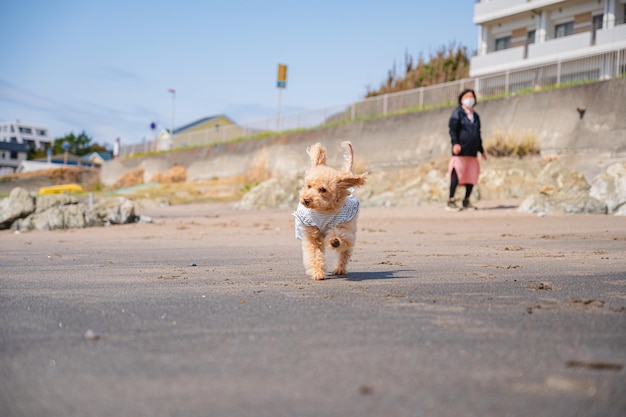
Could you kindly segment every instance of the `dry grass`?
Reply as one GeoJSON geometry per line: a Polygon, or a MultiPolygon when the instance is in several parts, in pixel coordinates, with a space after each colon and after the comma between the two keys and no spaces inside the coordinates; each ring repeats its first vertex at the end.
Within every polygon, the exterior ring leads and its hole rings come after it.
{"type": "Polygon", "coordinates": [[[187,171],[185,167],[177,165],[171,168],[164,174],[156,173],[152,176],[151,181],[156,182],[163,184],[168,184],[185,182],[187,175],[187,171]]]}
{"type": "Polygon", "coordinates": [[[528,156],[540,155],[540,147],[534,132],[530,130],[517,135],[510,130],[506,135],[498,129],[491,138],[485,142],[484,147],[487,154],[496,157],[513,157],[522,158],[528,156]]]}
{"type": "Polygon", "coordinates": [[[85,172],[89,172],[91,168],[60,167],[62,168],[54,168],[30,172],[18,173],[12,174],[1,178],[2,181],[7,181],[17,179],[26,179],[44,177],[60,181],[60,183],[77,183],[81,182],[81,177],[85,172]]]}
{"type": "Polygon", "coordinates": [[[225,202],[236,201],[242,198],[245,193],[244,188],[246,181],[243,177],[235,177],[237,178],[217,179],[204,181],[177,183],[160,184],[153,187],[137,190],[131,194],[126,194],[127,197],[134,199],[148,199],[158,201],[165,201],[169,204],[173,205],[186,204],[200,202],[225,202]]]}
{"type": "Polygon", "coordinates": [[[426,62],[421,54],[416,58],[405,52],[405,58],[404,67],[400,69],[404,73],[399,75],[395,61],[386,78],[378,90],[371,90],[368,85],[367,97],[372,97],[384,94],[426,86],[434,85],[456,80],[464,79],[469,77],[470,54],[464,46],[452,43],[448,46],[442,46],[429,56],[426,62]]]}
{"type": "Polygon", "coordinates": [[[122,175],[114,184],[113,188],[121,188],[128,187],[136,185],[143,184],[144,168],[136,168],[122,175]]]}
{"type": "Polygon", "coordinates": [[[271,178],[271,174],[267,167],[266,155],[263,154],[255,160],[252,164],[248,171],[244,176],[245,181],[249,183],[258,183],[266,180],[271,178]]]}

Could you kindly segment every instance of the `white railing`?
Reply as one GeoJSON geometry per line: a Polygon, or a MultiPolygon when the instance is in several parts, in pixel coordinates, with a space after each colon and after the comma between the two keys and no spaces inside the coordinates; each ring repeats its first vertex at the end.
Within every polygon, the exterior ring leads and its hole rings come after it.
{"type": "MultiPolygon", "coordinates": [[[[506,96],[564,84],[613,78],[626,74],[626,48],[605,53],[567,60],[561,60],[555,63],[504,72],[499,74],[466,79],[368,98],[348,105],[335,106],[312,111],[283,115],[231,126],[220,126],[219,131],[212,129],[174,135],[171,148],[179,148],[212,145],[262,134],[272,135],[281,132],[322,127],[349,121],[354,121],[413,111],[456,105],[460,91],[466,88],[473,88],[480,98],[506,96]]],[[[122,146],[120,152],[121,156],[165,150],[156,139],[138,144],[122,146]]]]}

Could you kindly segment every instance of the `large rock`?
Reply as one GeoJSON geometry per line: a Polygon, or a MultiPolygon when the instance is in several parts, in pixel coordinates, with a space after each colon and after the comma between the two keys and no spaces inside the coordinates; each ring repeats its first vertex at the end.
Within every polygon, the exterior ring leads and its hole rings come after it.
{"type": "Polygon", "coordinates": [[[605,172],[593,178],[591,182],[591,187],[589,193],[592,197],[605,202],[609,213],[620,215],[626,215],[626,162],[611,164],[605,172]]]}
{"type": "Polygon", "coordinates": [[[485,167],[481,171],[479,181],[474,193],[477,199],[484,200],[495,200],[524,198],[531,194],[539,188],[540,183],[538,177],[542,169],[540,161],[533,159],[501,158],[491,158],[487,161],[480,164],[485,167]]]}
{"type": "Polygon", "coordinates": [[[50,194],[48,195],[40,195],[36,197],[36,207],[35,212],[38,213],[43,212],[53,207],[63,206],[73,204],[77,204],[78,202],[77,198],[74,196],[66,194],[50,194]]]}
{"type": "Polygon", "coordinates": [[[561,161],[557,160],[548,163],[539,173],[538,178],[540,189],[525,199],[519,207],[519,211],[540,214],[556,213],[579,214],[607,214],[607,204],[589,195],[590,186],[582,174],[571,169],[561,161]]]}
{"type": "Polygon", "coordinates": [[[358,190],[357,194],[362,201],[364,206],[417,206],[425,202],[442,201],[449,190],[446,179],[438,170],[432,169],[424,174],[418,173],[415,177],[404,184],[396,178],[385,178],[387,175],[379,176],[381,175],[372,176],[372,181],[363,188],[358,190]]]}
{"type": "Polygon", "coordinates": [[[25,218],[16,221],[12,228],[16,230],[24,231],[33,230],[50,230],[74,228],[86,228],[85,215],[87,208],[84,204],[73,204],[62,206],[54,206],[44,211],[36,212],[25,218]]]}
{"type": "Polygon", "coordinates": [[[39,210],[39,206],[28,216],[14,221],[11,227],[14,230],[24,231],[35,230],[50,230],[89,227],[131,223],[137,220],[134,210],[134,205],[132,201],[123,197],[118,197],[105,200],[91,207],[82,203],[77,203],[76,198],[60,195],[53,195],[46,198],[38,198],[36,202],[42,202],[43,210],[39,210]]]}
{"type": "Polygon", "coordinates": [[[16,187],[11,192],[8,198],[6,198],[0,201],[0,229],[8,229],[14,221],[20,218],[26,217],[35,211],[35,200],[28,191],[20,187],[16,187]]]}
{"type": "Polygon", "coordinates": [[[559,160],[548,162],[538,175],[538,181],[545,187],[551,187],[569,193],[588,192],[590,187],[583,174],[570,168],[567,164],[559,160]]]}
{"type": "Polygon", "coordinates": [[[134,203],[130,200],[124,197],[115,197],[100,202],[89,209],[87,216],[89,222],[93,222],[96,225],[108,225],[134,223],[137,219],[134,209],[134,203]]]}
{"type": "Polygon", "coordinates": [[[252,189],[237,203],[236,207],[243,210],[268,208],[291,208],[295,209],[298,203],[299,195],[299,190],[302,184],[302,180],[296,176],[289,176],[280,178],[273,178],[263,182],[252,189]]]}
{"type": "Polygon", "coordinates": [[[530,196],[523,201],[519,207],[519,211],[540,214],[553,214],[557,213],[574,214],[607,214],[607,205],[583,192],[574,193],[558,192],[553,194],[535,194],[530,196]]]}

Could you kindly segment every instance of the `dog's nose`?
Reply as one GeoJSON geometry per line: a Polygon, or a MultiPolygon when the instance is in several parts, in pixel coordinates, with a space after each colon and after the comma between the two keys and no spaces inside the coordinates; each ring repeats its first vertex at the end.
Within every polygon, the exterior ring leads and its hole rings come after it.
{"type": "Polygon", "coordinates": [[[306,198],[304,198],[303,201],[304,205],[308,206],[310,204],[311,200],[312,199],[306,198]]]}

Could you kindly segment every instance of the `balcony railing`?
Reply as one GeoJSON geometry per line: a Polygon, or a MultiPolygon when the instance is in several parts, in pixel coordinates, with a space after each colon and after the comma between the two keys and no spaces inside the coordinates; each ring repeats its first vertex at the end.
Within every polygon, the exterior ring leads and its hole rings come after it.
{"type": "Polygon", "coordinates": [[[492,20],[508,16],[515,14],[527,12],[555,4],[564,2],[566,0],[496,0],[486,1],[477,1],[474,7],[474,24],[480,24],[492,20]]]}

